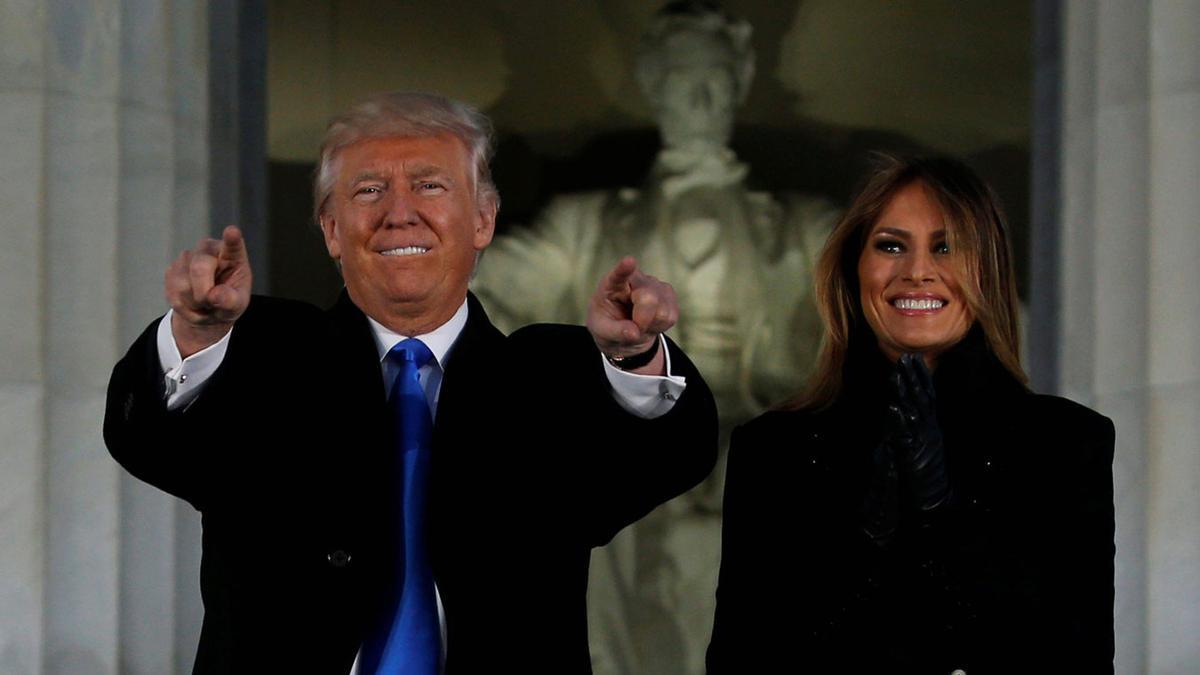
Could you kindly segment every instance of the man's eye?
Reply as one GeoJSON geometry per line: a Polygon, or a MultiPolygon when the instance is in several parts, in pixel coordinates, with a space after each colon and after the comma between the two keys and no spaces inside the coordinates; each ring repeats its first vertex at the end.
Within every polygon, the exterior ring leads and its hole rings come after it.
{"type": "Polygon", "coordinates": [[[381,189],[377,186],[366,186],[358,189],[355,193],[357,195],[372,195],[381,193],[381,189]]]}
{"type": "Polygon", "coordinates": [[[421,182],[418,186],[419,190],[424,191],[434,191],[443,189],[442,184],[435,182],[430,181],[421,182]]]}

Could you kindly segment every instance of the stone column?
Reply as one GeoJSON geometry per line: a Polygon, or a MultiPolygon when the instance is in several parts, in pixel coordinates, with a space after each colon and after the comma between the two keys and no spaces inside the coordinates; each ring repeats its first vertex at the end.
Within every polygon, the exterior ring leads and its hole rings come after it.
{"type": "Polygon", "coordinates": [[[5,245],[0,246],[0,335],[0,513],[0,610],[0,672],[41,673],[45,552],[46,396],[42,291],[44,283],[43,228],[45,204],[41,194],[46,161],[43,145],[46,100],[43,43],[46,9],[36,0],[0,4],[0,205],[0,227],[5,245]]]}
{"type": "Polygon", "coordinates": [[[1200,237],[1200,3],[1195,0],[1155,0],[1150,10],[1149,189],[1149,322],[1148,367],[1150,405],[1148,475],[1151,489],[1147,503],[1149,549],[1148,556],[1149,671],[1156,673],[1195,673],[1200,667],[1200,537],[1200,237]]]}
{"type": "Polygon", "coordinates": [[[1192,673],[1200,664],[1200,502],[1200,278],[1200,24],[1200,4],[1194,0],[1156,0],[1141,2],[1076,0],[1065,4],[1062,32],[1062,97],[1058,292],[1061,302],[1057,332],[1060,393],[1092,406],[1114,419],[1117,431],[1115,474],[1117,517],[1116,673],[1192,673]]]}
{"type": "Polygon", "coordinates": [[[162,270],[177,249],[189,246],[207,229],[207,4],[201,0],[20,0],[0,7],[0,203],[6,205],[0,219],[5,245],[0,252],[0,434],[5,446],[0,458],[0,663],[3,673],[167,673],[177,671],[178,644],[193,645],[196,635],[178,636],[182,606],[194,612],[196,577],[179,579],[176,551],[198,549],[189,508],[127,477],[109,457],[100,435],[106,384],[113,363],[148,322],[163,311],[162,270]]]}
{"type": "Polygon", "coordinates": [[[219,227],[229,224],[238,224],[245,237],[252,269],[256,270],[254,284],[256,293],[268,293],[269,250],[267,216],[266,93],[267,20],[265,0],[209,0],[209,68],[209,184],[213,197],[210,203],[212,221],[219,227]]]}

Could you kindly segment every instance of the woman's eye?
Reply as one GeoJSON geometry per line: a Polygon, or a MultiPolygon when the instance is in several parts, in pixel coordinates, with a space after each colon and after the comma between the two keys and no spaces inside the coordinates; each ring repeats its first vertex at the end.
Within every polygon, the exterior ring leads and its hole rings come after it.
{"type": "Polygon", "coordinates": [[[875,245],[876,250],[887,253],[899,253],[903,252],[903,245],[897,240],[878,240],[875,245]]]}
{"type": "Polygon", "coordinates": [[[934,247],[934,253],[939,254],[950,254],[950,249],[948,242],[938,242],[934,247]]]}

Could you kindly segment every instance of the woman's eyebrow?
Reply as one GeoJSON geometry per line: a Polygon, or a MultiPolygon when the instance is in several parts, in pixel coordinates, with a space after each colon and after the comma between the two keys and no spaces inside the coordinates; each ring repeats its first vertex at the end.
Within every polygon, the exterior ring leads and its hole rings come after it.
{"type": "MultiPolygon", "coordinates": [[[[912,237],[911,231],[894,227],[880,227],[873,232],[872,236],[884,234],[901,238],[908,239],[912,237]]],[[[948,235],[946,229],[941,229],[931,232],[931,238],[936,239],[944,238],[948,235]]]]}

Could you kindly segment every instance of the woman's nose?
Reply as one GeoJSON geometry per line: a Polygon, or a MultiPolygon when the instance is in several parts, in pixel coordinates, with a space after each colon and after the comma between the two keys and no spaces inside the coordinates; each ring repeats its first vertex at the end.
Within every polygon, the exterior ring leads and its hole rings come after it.
{"type": "Polygon", "coordinates": [[[933,281],[936,277],[936,267],[931,253],[925,250],[917,249],[904,257],[902,273],[903,278],[916,282],[933,281]]]}

